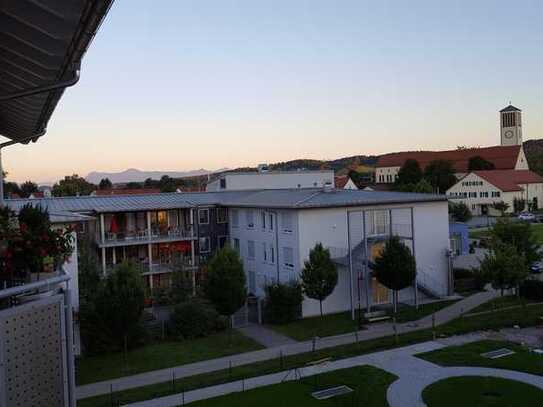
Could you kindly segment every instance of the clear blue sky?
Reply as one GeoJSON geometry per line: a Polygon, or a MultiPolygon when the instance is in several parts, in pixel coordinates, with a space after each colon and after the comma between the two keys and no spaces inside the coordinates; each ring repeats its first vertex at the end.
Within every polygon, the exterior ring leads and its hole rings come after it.
{"type": "Polygon", "coordinates": [[[494,145],[499,143],[497,111],[510,101],[524,111],[524,139],[543,137],[543,41],[543,1],[278,1],[247,1],[117,0],[84,60],[81,83],[66,92],[51,121],[47,135],[37,145],[11,148],[4,153],[4,164],[11,180],[51,181],[73,172],[85,175],[92,170],[120,170],[128,168],[163,170],[216,169],[299,158],[332,158],[349,155],[380,153],[399,150],[451,148],[461,145],[494,145]]]}

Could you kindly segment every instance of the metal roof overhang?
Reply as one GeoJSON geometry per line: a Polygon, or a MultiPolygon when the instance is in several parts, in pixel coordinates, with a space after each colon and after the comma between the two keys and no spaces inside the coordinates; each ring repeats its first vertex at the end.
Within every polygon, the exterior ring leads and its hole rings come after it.
{"type": "Polygon", "coordinates": [[[79,78],[79,69],[82,58],[114,0],[0,0],[0,135],[12,140],[5,144],[34,142],[45,133],[48,122],[65,88],[76,83],[79,78]]]}

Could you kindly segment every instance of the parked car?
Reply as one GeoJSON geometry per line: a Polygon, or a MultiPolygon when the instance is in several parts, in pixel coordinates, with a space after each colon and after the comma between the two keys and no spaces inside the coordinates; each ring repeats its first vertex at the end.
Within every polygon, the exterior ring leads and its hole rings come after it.
{"type": "Polygon", "coordinates": [[[522,212],[518,215],[518,219],[523,221],[532,222],[536,220],[536,219],[535,215],[529,212],[522,212]]]}
{"type": "Polygon", "coordinates": [[[531,273],[535,274],[539,274],[543,272],[543,262],[541,261],[537,261],[539,262],[533,262],[530,267],[530,269],[531,273]]]}

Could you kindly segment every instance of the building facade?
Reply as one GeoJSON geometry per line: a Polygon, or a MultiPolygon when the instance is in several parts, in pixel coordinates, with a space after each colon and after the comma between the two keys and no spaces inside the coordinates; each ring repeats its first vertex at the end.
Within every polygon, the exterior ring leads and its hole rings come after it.
{"type": "Polygon", "coordinates": [[[521,110],[510,105],[500,111],[500,146],[477,148],[466,148],[443,151],[416,151],[385,154],[379,158],[376,167],[376,183],[394,183],[400,169],[407,159],[415,159],[423,170],[431,161],[438,160],[450,161],[453,165],[457,178],[463,178],[469,171],[469,160],[474,157],[479,156],[492,163],[497,170],[528,170],[529,168],[522,145],[522,121],[521,110]]]}
{"type": "Polygon", "coordinates": [[[321,188],[325,186],[334,187],[334,172],[331,170],[313,171],[308,170],[288,171],[269,171],[264,167],[257,172],[228,172],[220,174],[214,179],[207,183],[206,191],[213,192],[217,191],[232,190],[281,189],[306,188],[321,188]]]}
{"type": "Polygon", "coordinates": [[[499,211],[493,208],[493,203],[502,202],[507,203],[508,207],[506,212],[511,213],[515,208],[515,200],[524,202],[525,209],[534,210],[538,208],[543,201],[543,178],[534,172],[527,170],[512,170],[506,171],[493,170],[489,171],[476,171],[469,174],[460,180],[447,191],[447,195],[452,202],[464,202],[475,215],[498,215],[499,211]]]}

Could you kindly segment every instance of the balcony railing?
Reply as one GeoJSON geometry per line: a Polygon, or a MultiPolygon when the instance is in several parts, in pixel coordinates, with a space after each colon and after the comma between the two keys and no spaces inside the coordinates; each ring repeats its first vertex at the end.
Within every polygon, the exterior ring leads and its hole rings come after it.
{"type": "Polygon", "coordinates": [[[175,240],[195,238],[194,229],[191,225],[183,227],[153,227],[150,229],[140,229],[132,231],[106,232],[104,244],[119,243],[131,243],[135,244],[140,243],[154,241],[175,240]]]}
{"type": "MultiPolygon", "coordinates": [[[[132,261],[132,264],[137,268],[140,273],[161,273],[172,272],[184,267],[185,268],[191,268],[197,265],[192,263],[192,261],[190,256],[182,256],[184,257],[178,258],[171,262],[167,262],[153,261],[150,266],[148,261],[132,261]]],[[[112,271],[117,265],[108,264],[106,267],[106,272],[108,273],[112,271]]]]}

